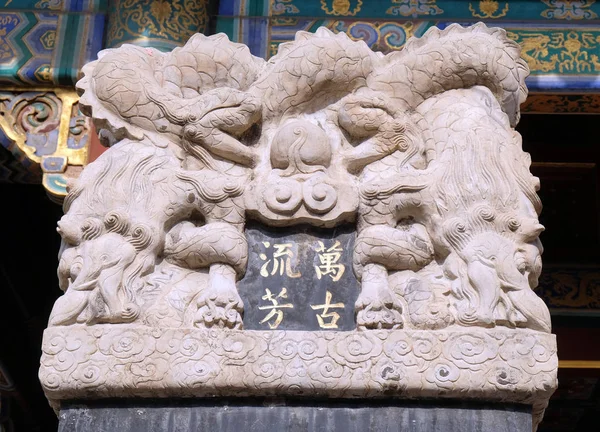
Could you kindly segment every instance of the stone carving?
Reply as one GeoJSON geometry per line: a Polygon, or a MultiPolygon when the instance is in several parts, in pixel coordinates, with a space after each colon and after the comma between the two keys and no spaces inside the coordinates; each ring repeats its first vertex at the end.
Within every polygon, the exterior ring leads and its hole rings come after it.
{"type": "Polygon", "coordinates": [[[111,157],[102,157],[83,172],[65,201],[66,214],[58,224],[64,246],[59,267],[59,281],[66,294],[58,299],[50,317],[50,325],[105,322],[119,323],[130,322],[140,317],[140,312],[150,306],[164,285],[159,278],[154,281],[159,256],[164,257],[163,266],[175,265],[182,271],[192,272],[202,268],[208,269],[208,278],[204,292],[195,299],[195,306],[202,311],[197,320],[229,327],[240,327],[241,302],[235,288],[236,273],[243,274],[247,255],[245,240],[241,228],[242,215],[239,202],[243,188],[241,182],[211,170],[181,170],[179,161],[166,149],[142,144],[125,139],[110,149],[111,157]]]}
{"type": "Polygon", "coordinates": [[[232,330],[219,332],[202,329],[132,328],[116,325],[53,327],[46,331],[43,347],[41,379],[49,399],[60,400],[92,394],[96,397],[120,397],[124,395],[142,397],[204,396],[311,395],[334,397],[380,397],[398,395],[405,398],[442,397],[478,398],[532,404],[539,414],[556,386],[557,357],[554,336],[522,329],[489,331],[471,329],[433,332],[416,330],[353,332],[251,331],[232,330]]]}
{"type": "Polygon", "coordinates": [[[314,34],[300,33],[267,62],[252,56],[247,47],[228,41],[224,35],[194,35],[186,45],[169,53],[128,45],[99,53],[99,60],[86,65],[79,87],[82,111],[93,118],[108,151],[86,169],[70,189],[59,231],[63,239],[59,276],[64,295],[55,303],[45,341],[41,377],[50,398],[60,399],[93,391],[109,397],[129,388],[132,395],[165,394],[197,395],[284,389],[347,397],[409,391],[411,396],[464,395],[532,403],[541,411],[555,387],[556,359],[548,309],[532,291],[541,272],[538,180],[529,173],[530,157],[522,151],[520,135],[513,130],[527,92],[524,81],[529,69],[503,30],[477,25],[467,28],[453,24],[444,30],[430,29],[422,38],[410,40],[402,51],[383,56],[343,35],[320,29],[314,34]],[[327,229],[350,223],[357,227],[353,267],[362,288],[355,306],[357,332],[316,334],[242,332],[243,303],[235,286],[247,268],[248,245],[244,231],[248,219],[277,227],[307,224],[327,229]],[[283,379],[288,371],[297,381],[283,379]]]}

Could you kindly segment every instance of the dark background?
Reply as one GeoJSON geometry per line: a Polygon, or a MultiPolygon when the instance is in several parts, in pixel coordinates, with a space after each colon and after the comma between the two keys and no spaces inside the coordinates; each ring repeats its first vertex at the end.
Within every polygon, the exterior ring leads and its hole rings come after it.
{"type": "MultiPolygon", "coordinates": [[[[355,329],[354,305],[359,294],[359,285],[352,269],[352,258],[354,247],[354,230],[352,226],[345,226],[328,229],[319,229],[306,225],[287,228],[285,232],[256,223],[249,223],[246,228],[249,248],[249,259],[246,274],[237,286],[244,303],[244,328],[250,330],[269,330],[268,322],[260,324],[270,311],[258,309],[273,303],[262,299],[267,287],[275,298],[283,287],[287,288],[287,298],[276,299],[279,304],[293,304],[293,308],[278,309],[285,315],[277,330],[321,330],[316,315],[322,314],[323,310],[313,310],[309,305],[321,305],[325,303],[327,290],[332,294],[331,305],[343,302],[345,308],[330,308],[327,313],[336,312],[339,316],[337,331],[347,331],[355,329]],[[326,249],[334,245],[336,241],[340,242],[341,255],[338,264],[346,265],[344,271],[338,281],[333,281],[329,275],[322,275],[321,280],[317,277],[314,266],[321,264],[314,247],[319,240],[323,242],[326,249]],[[285,273],[281,276],[278,271],[272,276],[274,243],[295,245],[293,252],[296,258],[291,260],[291,270],[300,273],[302,277],[290,278],[285,273]],[[259,257],[260,253],[265,253],[270,260],[266,269],[269,273],[268,278],[260,275],[261,267],[267,262],[259,257]],[[271,246],[267,249],[262,242],[268,242],[271,246]]],[[[324,324],[331,323],[332,317],[325,317],[324,324]]],[[[274,325],[275,318],[268,321],[274,325]]]]}

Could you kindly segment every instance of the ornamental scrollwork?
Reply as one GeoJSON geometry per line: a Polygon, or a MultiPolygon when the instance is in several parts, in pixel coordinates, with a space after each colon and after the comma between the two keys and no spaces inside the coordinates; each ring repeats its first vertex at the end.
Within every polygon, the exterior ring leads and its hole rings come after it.
{"type": "Polygon", "coordinates": [[[479,2],[476,8],[473,3],[469,3],[469,10],[473,17],[488,19],[492,19],[501,18],[506,16],[509,10],[509,3],[505,3],[501,9],[499,2],[494,0],[484,0],[479,2]]]}
{"type": "Polygon", "coordinates": [[[298,8],[293,4],[293,0],[273,0],[271,5],[271,9],[272,15],[277,15],[296,14],[300,12],[298,8]]]}
{"type": "Polygon", "coordinates": [[[536,74],[552,72],[561,74],[566,73],[591,74],[600,70],[600,62],[598,52],[600,33],[592,31],[579,32],[570,30],[548,31],[536,31],[520,30],[518,31],[509,31],[508,36],[522,46],[522,57],[527,61],[532,72],[536,74]]]}
{"type": "Polygon", "coordinates": [[[130,41],[147,38],[170,41],[175,45],[183,43],[195,33],[204,29],[208,23],[207,8],[207,0],[176,0],[172,1],[158,0],[117,0],[112,6],[107,32],[107,46],[113,46],[130,41]]]}
{"type": "Polygon", "coordinates": [[[154,397],[211,396],[228,397],[294,394],[300,374],[304,391],[335,398],[378,397],[400,394],[405,398],[452,398],[459,387],[461,398],[533,405],[533,426],[538,424],[556,381],[553,371],[557,366],[555,341],[551,335],[533,336],[522,330],[515,332],[501,330],[490,334],[480,331],[443,332],[437,335],[420,331],[310,333],[298,331],[286,332],[219,332],[197,329],[124,329],[114,325],[72,329],[56,327],[46,331],[42,352],[40,377],[47,395],[53,403],[87,394],[97,397],[122,397],[124,393],[137,397],[154,397]]]}
{"type": "Polygon", "coordinates": [[[542,0],[543,3],[549,7],[540,13],[544,18],[553,19],[578,20],[589,19],[596,19],[599,15],[591,9],[596,1],[592,0],[567,1],[561,0],[542,0]]]}
{"type": "Polygon", "coordinates": [[[327,15],[340,16],[355,16],[359,12],[360,12],[363,4],[363,0],[321,0],[321,8],[327,15]]]}
{"type": "Polygon", "coordinates": [[[392,0],[393,6],[387,9],[386,14],[406,17],[410,16],[412,17],[436,15],[443,14],[444,12],[437,4],[437,0],[419,0],[415,1],[411,0],[392,0]]]}
{"type": "Polygon", "coordinates": [[[89,133],[92,122],[79,111],[77,94],[73,90],[59,89],[25,92],[20,89],[0,91],[0,109],[2,113],[0,124],[6,138],[1,143],[24,165],[32,172],[41,175],[41,181],[52,200],[60,202],[66,195],[67,181],[78,174],[77,170],[87,162],[89,133]]]}

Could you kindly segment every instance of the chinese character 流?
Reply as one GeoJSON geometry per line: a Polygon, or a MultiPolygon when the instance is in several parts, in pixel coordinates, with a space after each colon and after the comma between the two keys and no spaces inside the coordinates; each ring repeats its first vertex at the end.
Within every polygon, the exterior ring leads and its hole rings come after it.
{"type": "Polygon", "coordinates": [[[329,275],[334,282],[338,281],[344,273],[345,269],[345,265],[338,263],[341,257],[341,253],[343,250],[339,241],[336,241],[333,246],[327,249],[322,241],[318,241],[319,246],[315,250],[318,254],[320,265],[315,265],[315,269],[319,280],[325,275],[329,275]]]}
{"type": "Polygon", "coordinates": [[[264,300],[269,301],[273,304],[264,306],[259,306],[259,310],[270,310],[269,314],[259,323],[262,324],[267,323],[271,329],[276,329],[281,323],[284,317],[284,313],[279,309],[284,308],[294,308],[293,304],[289,303],[283,304],[279,304],[278,299],[287,299],[287,288],[283,287],[278,295],[275,298],[269,289],[265,289],[266,293],[262,298],[264,300]],[[274,318],[276,319],[273,323],[269,322],[274,318]]]}
{"type": "MultiPolygon", "coordinates": [[[[266,254],[262,253],[258,256],[265,262],[262,266],[260,272],[261,276],[266,277],[278,273],[281,275],[285,274],[291,278],[297,278],[301,277],[300,272],[292,270],[292,258],[294,257],[292,249],[293,244],[289,243],[285,243],[283,244],[273,244],[274,250],[271,260],[270,258],[269,260],[266,254]],[[268,268],[271,263],[271,268],[270,273],[268,268]]],[[[269,242],[262,242],[267,249],[271,246],[269,242]]]]}
{"type": "Polygon", "coordinates": [[[342,309],[346,306],[342,303],[331,304],[332,294],[327,290],[325,304],[317,305],[311,305],[312,310],[318,310],[322,309],[322,313],[316,315],[320,328],[329,329],[338,328],[337,323],[341,316],[336,312],[329,312],[330,309],[342,309]],[[331,321],[325,322],[325,319],[329,319],[330,317],[331,321]]]}

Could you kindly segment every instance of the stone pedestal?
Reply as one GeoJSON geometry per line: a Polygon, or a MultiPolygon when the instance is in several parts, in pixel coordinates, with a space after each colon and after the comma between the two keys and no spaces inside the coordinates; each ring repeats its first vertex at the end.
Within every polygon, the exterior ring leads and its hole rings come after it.
{"type": "Polygon", "coordinates": [[[365,398],[383,398],[463,400],[475,403],[485,400],[500,404],[520,403],[533,408],[534,422],[539,422],[556,380],[556,343],[554,335],[527,330],[465,330],[447,331],[381,330],[342,332],[221,330],[137,328],[121,325],[99,325],[49,328],[45,331],[40,378],[52,403],[91,396],[98,398],[133,397],[142,398],[255,397],[301,397],[345,399],[349,405],[360,406],[365,398]]]}
{"type": "Polygon", "coordinates": [[[206,399],[186,401],[134,401],[126,400],[64,403],[61,411],[59,432],[117,431],[122,432],[202,432],[207,431],[230,432],[258,432],[271,431],[304,432],[532,432],[531,410],[529,406],[512,404],[484,404],[457,402],[440,403],[433,402],[408,403],[383,399],[366,401],[327,400],[236,399],[230,400],[206,399]]]}
{"type": "Polygon", "coordinates": [[[557,355],[547,307],[534,292],[541,270],[539,181],[529,173],[530,160],[515,129],[526,90],[527,66],[504,31],[479,24],[467,29],[453,24],[442,31],[434,28],[398,53],[382,56],[362,44],[323,28],[314,34],[300,33],[267,63],[221,35],[197,35],[169,54],[132,45],[104,51],[98,61],[86,65],[79,85],[82,105],[113,146],[84,171],[69,194],[59,228],[64,241],[58,273],[64,295],[55,303],[44,338],[40,377],[48,399],[64,414],[63,429],[73,422],[67,416],[109,423],[113,414],[97,405],[86,411],[72,411],[67,401],[113,398],[142,399],[218,398],[207,406],[127,408],[123,400],[114,420],[132,424],[80,428],[167,431],[177,429],[167,417],[192,424],[188,428],[223,430],[366,430],[523,431],[538,423],[556,385],[557,355]],[[321,403],[262,406],[250,401],[265,397],[319,399],[321,403]],[[443,407],[448,400],[494,403],[493,408],[443,407]],[[389,400],[436,400],[427,406],[394,405],[389,400]],[[530,408],[498,413],[514,402],[530,408]],[[226,408],[221,401],[244,397],[226,408]]]}

